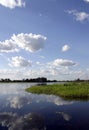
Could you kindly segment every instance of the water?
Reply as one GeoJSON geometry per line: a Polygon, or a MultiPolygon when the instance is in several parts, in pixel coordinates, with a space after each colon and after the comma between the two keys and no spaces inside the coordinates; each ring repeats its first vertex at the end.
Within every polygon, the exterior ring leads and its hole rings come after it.
{"type": "Polygon", "coordinates": [[[56,96],[50,95],[38,95],[25,92],[25,88],[35,84],[27,83],[1,83],[0,86],[0,130],[89,130],[89,101],[72,101],[74,100],[68,101],[64,100],[61,98],[56,96]]]}

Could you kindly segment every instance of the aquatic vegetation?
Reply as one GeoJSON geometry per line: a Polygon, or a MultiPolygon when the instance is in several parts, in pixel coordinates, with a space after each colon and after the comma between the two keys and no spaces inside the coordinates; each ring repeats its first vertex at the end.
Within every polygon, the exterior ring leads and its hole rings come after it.
{"type": "Polygon", "coordinates": [[[69,82],[71,83],[58,84],[46,85],[40,86],[42,85],[38,86],[33,86],[29,88],[26,89],[27,93],[28,92],[39,94],[46,94],[50,95],[51,94],[67,98],[89,98],[89,82],[69,82]]]}

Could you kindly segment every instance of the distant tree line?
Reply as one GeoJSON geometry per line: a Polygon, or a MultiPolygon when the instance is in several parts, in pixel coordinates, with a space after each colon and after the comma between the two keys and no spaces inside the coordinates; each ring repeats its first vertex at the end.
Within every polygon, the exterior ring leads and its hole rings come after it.
{"type": "Polygon", "coordinates": [[[39,77],[37,78],[32,78],[30,79],[26,78],[28,79],[16,80],[12,80],[8,78],[4,79],[0,79],[0,82],[47,82],[48,81],[47,78],[43,77],[39,77]]]}
{"type": "MultiPolygon", "coordinates": [[[[4,79],[2,79],[4,78],[0,79],[0,82],[34,82],[32,83],[36,82],[40,83],[51,82],[70,82],[70,81],[71,80],[64,80],[60,81],[56,80],[47,80],[47,78],[43,77],[39,77],[37,78],[32,78],[30,79],[26,78],[28,79],[16,80],[12,80],[8,78],[4,79]]],[[[71,82],[85,82],[88,81],[89,83],[89,80],[82,80],[78,78],[79,79],[73,80],[72,79],[71,82]]]]}
{"type": "Polygon", "coordinates": [[[27,79],[23,79],[24,82],[47,82],[47,78],[43,77],[39,77],[37,78],[27,79]]]}

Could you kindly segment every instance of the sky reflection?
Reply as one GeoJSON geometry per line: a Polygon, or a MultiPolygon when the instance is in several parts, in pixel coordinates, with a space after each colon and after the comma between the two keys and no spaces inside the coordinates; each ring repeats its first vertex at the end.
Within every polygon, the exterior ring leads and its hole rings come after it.
{"type": "Polygon", "coordinates": [[[29,105],[34,102],[38,104],[45,102],[47,103],[51,103],[58,106],[65,105],[69,105],[74,103],[74,101],[66,101],[59,97],[52,95],[47,95],[43,94],[41,95],[33,94],[25,92],[25,88],[29,86],[33,85],[35,84],[25,83],[1,83],[0,86],[2,88],[0,92],[0,97],[1,101],[0,103],[1,107],[4,106],[4,107],[8,107],[16,109],[19,109],[25,106],[25,105],[29,105]]]}
{"type": "Polygon", "coordinates": [[[11,113],[3,112],[5,113],[0,113],[0,125],[1,123],[2,127],[6,127],[4,126],[8,127],[8,130],[17,130],[15,129],[22,130],[46,130],[46,128],[44,124],[44,119],[41,115],[33,113],[30,113],[26,115],[22,116],[20,116],[15,113],[11,113]]]}
{"type": "MultiPolygon", "coordinates": [[[[71,129],[72,130],[76,129],[78,126],[78,123],[81,119],[82,123],[81,125],[80,125],[78,130],[83,127],[84,126],[85,128],[85,124],[89,126],[88,119],[89,121],[89,115],[87,111],[89,110],[89,103],[88,101],[84,102],[76,101],[67,101],[58,96],[41,94],[42,95],[33,94],[25,92],[25,88],[30,86],[32,84],[26,83],[18,83],[12,84],[14,83],[10,84],[0,84],[1,89],[2,88],[0,92],[0,130],[17,130],[15,129],[22,130],[55,130],[53,129],[57,130],[61,129],[62,130],[68,129],[67,130],[71,129]],[[77,124],[77,127],[76,125],[74,124],[77,124]],[[71,123],[71,128],[70,126],[71,123]]],[[[89,130],[89,129],[86,128],[86,130],[89,130]]]]}

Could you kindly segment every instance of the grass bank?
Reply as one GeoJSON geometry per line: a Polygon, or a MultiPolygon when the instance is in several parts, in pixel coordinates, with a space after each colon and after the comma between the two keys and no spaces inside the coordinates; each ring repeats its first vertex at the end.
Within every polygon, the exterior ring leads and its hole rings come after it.
{"type": "Polygon", "coordinates": [[[50,95],[51,94],[67,98],[89,98],[89,82],[73,82],[71,83],[57,84],[50,85],[34,86],[31,87],[26,89],[27,93],[28,92],[39,94],[46,94],[50,95]]]}

